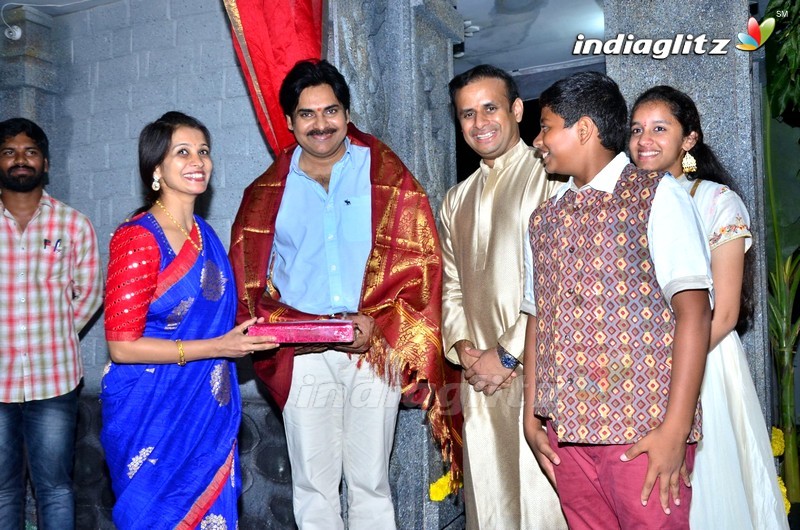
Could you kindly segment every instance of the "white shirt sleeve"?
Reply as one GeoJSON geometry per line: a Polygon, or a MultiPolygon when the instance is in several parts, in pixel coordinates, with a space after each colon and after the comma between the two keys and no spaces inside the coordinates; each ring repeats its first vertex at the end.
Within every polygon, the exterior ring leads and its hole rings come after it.
{"type": "Polygon", "coordinates": [[[523,290],[523,298],[520,310],[524,313],[534,316],[536,315],[536,306],[535,304],[533,259],[530,241],[530,227],[525,232],[525,239],[523,242],[523,259],[524,267],[523,290]]]}
{"type": "Polygon", "coordinates": [[[702,221],[690,196],[673,177],[663,177],[656,189],[652,205],[647,234],[649,249],[658,282],[670,306],[672,297],[677,293],[685,290],[708,289],[710,302],[713,309],[713,290],[710,266],[710,250],[702,221]]]}

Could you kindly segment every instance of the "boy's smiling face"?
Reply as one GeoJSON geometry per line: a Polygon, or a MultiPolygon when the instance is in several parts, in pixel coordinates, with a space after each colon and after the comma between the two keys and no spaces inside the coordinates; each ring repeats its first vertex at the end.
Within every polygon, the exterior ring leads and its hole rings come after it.
{"type": "Polygon", "coordinates": [[[574,175],[573,164],[569,163],[576,156],[576,149],[580,143],[576,131],[575,123],[572,127],[567,128],[563,118],[554,112],[548,107],[542,107],[540,121],[541,130],[532,143],[541,153],[543,163],[547,172],[553,174],[574,175]]]}

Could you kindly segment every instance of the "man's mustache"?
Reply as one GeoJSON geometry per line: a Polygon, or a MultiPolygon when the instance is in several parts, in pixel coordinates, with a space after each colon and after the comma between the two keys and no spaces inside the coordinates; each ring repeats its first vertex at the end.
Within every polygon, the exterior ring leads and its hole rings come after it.
{"type": "Polygon", "coordinates": [[[11,167],[10,167],[8,171],[9,174],[13,172],[14,170],[23,169],[35,173],[35,169],[33,167],[25,165],[15,165],[11,167]]]}
{"type": "Polygon", "coordinates": [[[307,136],[316,136],[331,135],[337,132],[336,128],[329,127],[324,129],[313,129],[307,132],[307,136]]]}

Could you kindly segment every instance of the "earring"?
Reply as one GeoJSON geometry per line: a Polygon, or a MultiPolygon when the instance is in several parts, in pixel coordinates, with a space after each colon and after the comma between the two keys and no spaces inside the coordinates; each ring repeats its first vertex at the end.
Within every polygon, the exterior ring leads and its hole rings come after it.
{"type": "Polygon", "coordinates": [[[692,173],[697,171],[697,163],[695,157],[687,151],[682,160],[682,166],[683,172],[687,174],[692,173]]]}
{"type": "Polygon", "coordinates": [[[159,179],[154,177],[151,186],[152,190],[157,192],[161,189],[160,181],[159,179]]]}

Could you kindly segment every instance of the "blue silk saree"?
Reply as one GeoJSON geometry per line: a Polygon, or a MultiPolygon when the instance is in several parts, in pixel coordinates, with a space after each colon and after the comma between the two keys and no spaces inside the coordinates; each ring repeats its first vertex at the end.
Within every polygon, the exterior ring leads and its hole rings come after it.
{"type": "MultiPolygon", "coordinates": [[[[112,518],[119,529],[226,528],[237,529],[237,500],[241,489],[236,441],[241,417],[241,404],[234,362],[223,358],[194,361],[178,367],[176,347],[176,364],[109,364],[102,382],[101,396],[103,420],[101,437],[116,499],[112,518]]],[[[204,246],[200,254],[187,241],[176,257],[153,215],[146,214],[129,221],[151,232],[158,244],[161,256],[157,290],[148,308],[144,336],[172,340],[208,339],[224,334],[234,326],[236,301],[235,284],[224,247],[208,224],[196,216],[204,246]]]]}

